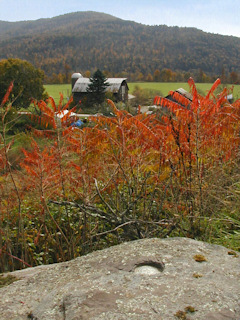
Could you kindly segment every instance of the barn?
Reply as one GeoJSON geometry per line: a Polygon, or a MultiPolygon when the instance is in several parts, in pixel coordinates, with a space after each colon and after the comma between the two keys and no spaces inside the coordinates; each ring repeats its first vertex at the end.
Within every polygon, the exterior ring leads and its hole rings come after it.
{"type": "MultiPolygon", "coordinates": [[[[107,81],[109,85],[106,90],[107,91],[111,91],[109,92],[113,93],[114,97],[117,102],[119,101],[126,102],[128,101],[128,94],[129,88],[127,84],[127,78],[107,78],[107,81]]],[[[90,83],[90,79],[88,78],[83,77],[80,73],[74,73],[72,76],[72,91],[73,97],[75,101],[78,101],[82,99],[88,94],[87,91],[88,86],[90,83]]]]}

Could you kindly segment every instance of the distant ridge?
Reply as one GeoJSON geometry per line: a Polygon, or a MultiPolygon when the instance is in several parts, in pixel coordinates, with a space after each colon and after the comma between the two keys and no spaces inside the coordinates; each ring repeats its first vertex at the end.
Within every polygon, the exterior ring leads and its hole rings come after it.
{"type": "Polygon", "coordinates": [[[168,68],[174,71],[196,73],[200,71],[210,75],[220,75],[223,69],[226,74],[233,71],[240,73],[239,53],[240,49],[240,38],[207,33],[195,28],[168,27],[164,25],[154,26],[149,26],[130,21],[126,21],[107,14],[89,11],[90,12],[75,12],[47,19],[42,19],[31,21],[12,22],[0,21],[0,59],[11,57],[25,59],[44,70],[47,75],[63,73],[67,64],[71,71],[85,72],[87,70],[93,71],[99,68],[115,74],[119,73],[131,77],[131,74],[153,74],[156,69],[168,68]]]}

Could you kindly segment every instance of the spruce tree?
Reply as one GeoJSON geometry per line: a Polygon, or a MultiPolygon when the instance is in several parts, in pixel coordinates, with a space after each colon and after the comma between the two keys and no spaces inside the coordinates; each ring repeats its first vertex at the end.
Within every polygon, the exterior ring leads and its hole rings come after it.
{"type": "Polygon", "coordinates": [[[94,76],[90,78],[90,84],[89,84],[87,89],[88,95],[88,101],[94,104],[98,104],[99,105],[104,102],[106,90],[106,88],[110,85],[107,83],[107,79],[102,72],[98,69],[93,75],[94,76]]]}

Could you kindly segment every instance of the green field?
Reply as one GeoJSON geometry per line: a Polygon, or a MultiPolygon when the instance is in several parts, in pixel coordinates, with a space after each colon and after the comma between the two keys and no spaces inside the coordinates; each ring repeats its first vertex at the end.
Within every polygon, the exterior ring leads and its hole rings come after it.
{"type": "Polygon", "coordinates": [[[68,96],[69,98],[71,94],[71,84],[54,84],[52,85],[46,85],[44,86],[48,95],[54,98],[54,100],[58,102],[58,101],[60,97],[60,93],[62,93],[65,99],[67,100],[68,96]]]}
{"type": "MultiPolygon", "coordinates": [[[[182,88],[188,91],[189,91],[189,87],[188,83],[169,83],[149,82],[144,82],[142,83],[128,83],[130,93],[132,93],[136,85],[140,86],[142,88],[150,89],[161,93],[162,96],[166,96],[171,90],[173,91],[179,88],[182,88]]],[[[196,86],[200,94],[201,94],[205,95],[211,87],[213,83],[197,83],[196,86]]],[[[235,85],[233,91],[234,99],[239,99],[240,97],[240,85],[235,85]]],[[[232,87],[232,85],[227,85],[228,89],[232,87]]],[[[223,88],[222,84],[220,88],[223,88]]]]}
{"type": "MultiPolygon", "coordinates": [[[[150,89],[156,91],[156,94],[161,94],[162,96],[166,96],[169,92],[169,91],[173,90],[173,91],[179,88],[182,88],[188,91],[189,87],[188,83],[170,83],[150,82],[138,82],[134,83],[128,83],[129,89],[129,93],[133,93],[135,86],[139,86],[142,88],[150,89]]],[[[57,102],[59,98],[59,93],[61,92],[66,100],[71,94],[71,84],[57,84],[55,85],[45,85],[46,90],[50,96],[52,96],[57,102]]],[[[198,83],[196,84],[198,91],[199,89],[199,93],[205,95],[210,88],[211,88],[212,84],[206,83],[198,83]]],[[[233,91],[234,99],[240,99],[240,85],[235,85],[233,91]]],[[[227,85],[228,88],[231,88],[231,85],[227,85]]]]}

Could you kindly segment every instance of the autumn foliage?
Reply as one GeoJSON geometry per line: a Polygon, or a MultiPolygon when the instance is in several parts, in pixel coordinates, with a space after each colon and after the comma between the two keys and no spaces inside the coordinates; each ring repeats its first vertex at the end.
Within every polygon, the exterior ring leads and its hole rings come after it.
{"type": "MultiPolygon", "coordinates": [[[[139,113],[135,115],[117,109],[112,101],[108,101],[113,110],[114,117],[97,116],[89,119],[91,125],[81,129],[74,129],[71,125],[71,110],[67,112],[69,105],[63,106],[61,97],[58,107],[52,98],[45,102],[35,102],[35,107],[41,111],[40,115],[33,115],[42,125],[43,130],[33,130],[31,147],[21,149],[22,161],[14,170],[8,160],[12,148],[12,142],[6,141],[4,117],[6,111],[2,111],[0,162],[1,177],[0,186],[0,270],[10,270],[30,265],[63,261],[91,251],[100,248],[125,241],[148,237],[185,236],[204,240],[217,239],[220,234],[215,222],[219,223],[219,228],[224,225],[226,232],[239,233],[239,163],[240,101],[231,104],[226,100],[227,89],[215,96],[215,90],[221,81],[217,80],[205,97],[198,94],[194,81],[189,79],[191,98],[187,98],[175,92],[171,92],[172,100],[156,96],[154,103],[158,105],[162,115],[156,114],[149,115],[139,113]]],[[[11,107],[5,97],[0,110],[7,110],[11,107]]]]}

